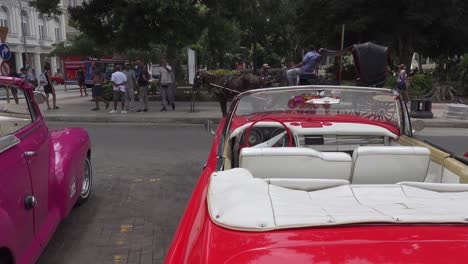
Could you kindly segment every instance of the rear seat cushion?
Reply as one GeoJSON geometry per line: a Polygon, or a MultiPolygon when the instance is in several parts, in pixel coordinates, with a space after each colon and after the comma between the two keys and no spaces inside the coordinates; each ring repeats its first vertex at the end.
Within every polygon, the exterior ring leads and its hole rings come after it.
{"type": "Polygon", "coordinates": [[[350,156],[343,152],[322,152],[307,148],[287,147],[283,148],[245,148],[241,150],[240,157],[240,167],[247,169],[257,178],[287,178],[338,179],[349,180],[350,176],[352,160],[350,156]]]}
{"type": "Polygon", "coordinates": [[[428,171],[430,159],[430,153],[429,149],[422,147],[386,146],[378,147],[375,146],[371,147],[360,147],[356,148],[353,154],[353,165],[351,179],[351,184],[394,184],[402,181],[423,182],[425,179],[428,171]]]}

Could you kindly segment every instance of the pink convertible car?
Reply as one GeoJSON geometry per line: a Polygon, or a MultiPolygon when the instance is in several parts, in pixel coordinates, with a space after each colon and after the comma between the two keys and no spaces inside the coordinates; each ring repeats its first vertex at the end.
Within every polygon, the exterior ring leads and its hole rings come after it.
{"type": "Polygon", "coordinates": [[[70,212],[74,206],[82,204],[88,200],[91,190],[93,171],[91,161],[91,149],[89,136],[85,130],[76,128],[49,131],[40,111],[38,104],[43,103],[45,98],[43,94],[33,91],[28,84],[17,78],[0,77],[0,264],[19,263],[34,263],[38,258],[52,236],[57,226],[70,212]]]}

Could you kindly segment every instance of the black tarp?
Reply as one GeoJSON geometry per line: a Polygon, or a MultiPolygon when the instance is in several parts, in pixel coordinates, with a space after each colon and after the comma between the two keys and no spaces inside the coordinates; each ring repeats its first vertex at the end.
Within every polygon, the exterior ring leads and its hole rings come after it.
{"type": "Polygon", "coordinates": [[[373,85],[383,84],[387,76],[388,70],[388,47],[378,45],[371,42],[366,43],[353,45],[351,52],[352,52],[356,68],[359,79],[359,83],[366,86],[373,85]]]}

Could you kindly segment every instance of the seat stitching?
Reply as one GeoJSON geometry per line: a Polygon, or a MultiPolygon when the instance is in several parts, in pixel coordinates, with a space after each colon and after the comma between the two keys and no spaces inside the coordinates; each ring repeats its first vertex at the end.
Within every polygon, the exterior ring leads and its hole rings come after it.
{"type": "Polygon", "coordinates": [[[273,217],[273,221],[274,223],[275,229],[277,228],[276,219],[275,212],[272,200],[270,193],[270,184],[268,184],[268,195],[270,202],[272,210],[273,217]]]}

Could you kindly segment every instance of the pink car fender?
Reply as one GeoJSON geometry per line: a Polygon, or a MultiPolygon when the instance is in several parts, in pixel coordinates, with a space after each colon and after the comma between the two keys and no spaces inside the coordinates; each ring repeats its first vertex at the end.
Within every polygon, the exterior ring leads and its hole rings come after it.
{"type": "Polygon", "coordinates": [[[81,184],[84,174],[84,164],[86,155],[90,155],[90,140],[86,130],[79,128],[67,128],[60,130],[54,130],[50,132],[50,138],[53,146],[50,153],[54,166],[50,166],[50,170],[49,175],[51,175],[49,193],[51,201],[53,204],[52,208],[58,208],[62,219],[67,216],[75,204],[78,198],[82,188],[81,184]]]}

